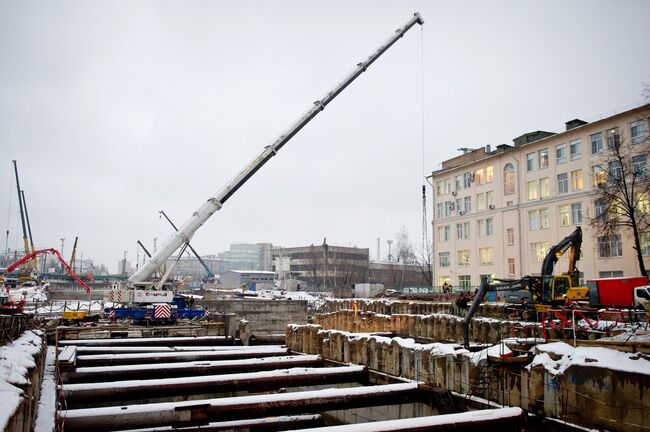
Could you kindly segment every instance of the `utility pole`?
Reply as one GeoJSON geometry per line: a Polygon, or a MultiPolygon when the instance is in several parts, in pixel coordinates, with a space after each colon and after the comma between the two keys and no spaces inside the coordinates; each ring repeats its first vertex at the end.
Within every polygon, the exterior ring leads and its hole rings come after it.
{"type": "Polygon", "coordinates": [[[390,262],[392,258],[391,251],[391,246],[393,242],[393,240],[387,240],[388,248],[388,261],[390,262]]]}
{"type": "Polygon", "coordinates": [[[122,264],[122,274],[126,274],[126,258],[127,252],[125,249],[122,264]]]}
{"type": "Polygon", "coordinates": [[[381,252],[380,243],[380,239],[378,236],[377,241],[377,262],[380,262],[381,260],[381,252]]]}

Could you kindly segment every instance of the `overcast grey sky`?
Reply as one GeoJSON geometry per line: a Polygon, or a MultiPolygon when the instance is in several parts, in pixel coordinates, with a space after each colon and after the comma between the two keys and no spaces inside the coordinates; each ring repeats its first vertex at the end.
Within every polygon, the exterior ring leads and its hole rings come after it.
{"type": "Polygon", "coordinates": [[[164,241],[172,230],[157,214],[163,208],[179,226],[312,103],[418,10],[426,21],[424,29],[414,28],[306,127],[195,234],[193,245],[202,255],[227,249],[231,242],[266,242],[286,246],[317,244],[326,236],[329,244],[369,247],[374,259],[378,236],[386,254],[386,242],[405,225],[414,244],[421,238],[421,202],[422,166],[430,173],[460,148],[505,143],[530,130],[560,131],[568,119],[594,120],[640,103],[643,83],[650,83],[649,1],[209,1],[0,1],[0,224],[3,249],[6,229],[10,229],[9,248],[21,247],[21,232],[11,160],[17,158],[37,247],[60,247],[60,237],[66,237],[66,257],[75,236],[79,236],[79,252],[114,269],[124,250],[134,262],[137,238],[151,247],[154,236],[164,241]],[[421,135],[421,96],[424,100],[425,130],[424,162],[421,135]],[[422,49],[424,53],[424,88],[421,84],[422,49]]]}

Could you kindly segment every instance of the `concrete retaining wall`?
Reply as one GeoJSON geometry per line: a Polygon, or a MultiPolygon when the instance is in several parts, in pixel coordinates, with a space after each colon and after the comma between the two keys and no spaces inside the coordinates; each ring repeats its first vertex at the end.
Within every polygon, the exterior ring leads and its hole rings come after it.
{"type": "Polygon", "coordinates": [[[600,367],[571,366],[560,375],[555,375],[543,366],[529,367],[507,367],[499,366],[490,368],[491,379],[488,389],[478,394],[476,385],[485,360],[477,361],[477,353],[471,354],[464,350],[451,351],[451,346],[442,344],[422,345],[400,338],[389,338],[378,336],[353,334],[334,330],[324,330],[318,325],[288,326],[286,338],[287,347],[293,351],[319,355],[335,361],[368,365],[370,370],[420,381],[432,387],[445,389],[463,394],[471,393],[501,404],[520,407],[530,412],[569,421],[583,426],[630,432],[647,431],[647,414],[650,410],[650,375],[625,373],[600,367]]]}
{"type": "MultiPolygon", "coordinates": [[[[357,310],[363,312],[372,312],[376,314],[388,315],[399,314],[420,314],[424,315],[437,314],[448,314],[452,312],[453,306],[452,302],[436,302],[377,299],[327,299],[320,312],[324,313],[330,313],[342,310],[354,310],[356,305],[357,310]]],[[[482,303],[477,312],[477,316],[497,318],[503,319],[508,317],[510,313],[508,307],[513,305],[502,303],[482,303]]]]}

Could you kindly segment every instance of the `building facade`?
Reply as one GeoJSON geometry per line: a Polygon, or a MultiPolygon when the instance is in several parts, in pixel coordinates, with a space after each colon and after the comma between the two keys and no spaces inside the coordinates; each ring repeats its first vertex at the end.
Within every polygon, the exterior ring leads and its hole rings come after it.
{"type": "MultiPolygon", "coordinates": [[[[539,131],[523,135],[514,140],[514,145],[480,148],[443,162],[441,169],[432,173],[433,196],[434,268],[434,285],[440,286],[446,282],[455,287],[471,289],[479,284],[482,276],[501,278],[519,278],[525,275],[540,275],[542,262],[548,250],[580,225],[583,230],[582,254],[578,266],[584,279],[639,275],[639,270],[631,234],[625,231],[609,236],[598,236],[589,221],[603,212],[597,192],[599,183],[607,181],[608,175],[615,175],[616,165],[612,165],[608,150],[614,145],[628,146],[635,169],[647,170],[650,105],[645,105],[592,123],[576,120],[567,122],[565,131],[558,133],[539,131]]],[[[641,246],[646,267],[650,265],[650,232],[641,234],[641,246]]],[[[648,215],[648,196],[639,195],[639,209],[648,215]]],[[[566,256],[557,263],[556,273],[566,271],[568,266],[566,256]]]]}
{"type": "Polygon", "coordinates": [[[274,272],[264,271],[254,271],[232,270],[224,273],[221,278],[221,284],[223,288],[232,289],[246,289],[254,291],[261,289],[273,289],[276,274],[274,272]]]}
{"type": "Polygon", "coordinates": [[[235,243],[230,245],[230,249],[222,254],[222,258],[227,262],[229,270],[247,270],[270,271],[272,264],[272,244],[268,243],[258,243],[254,244],[242,243],[235,243]]]}

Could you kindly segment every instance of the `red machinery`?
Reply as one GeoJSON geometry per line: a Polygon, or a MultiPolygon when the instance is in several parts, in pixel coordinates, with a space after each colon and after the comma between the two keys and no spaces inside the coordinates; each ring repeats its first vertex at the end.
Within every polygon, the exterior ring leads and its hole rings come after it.
{"type": "Polygon", "coordinates": [[[86,291],[87,296],[87,300],[90,300],[91,288],[85,283],[74,273],[70,267],[63,258],[60,253],[60,252],[55,249],[52,248],[48,249],[37,250],[24,256],[6,269],[5,273],[9,273],[30,260],[41,254],[51,254],[56,256],[69,275],[83,287],[86,291]]]}

